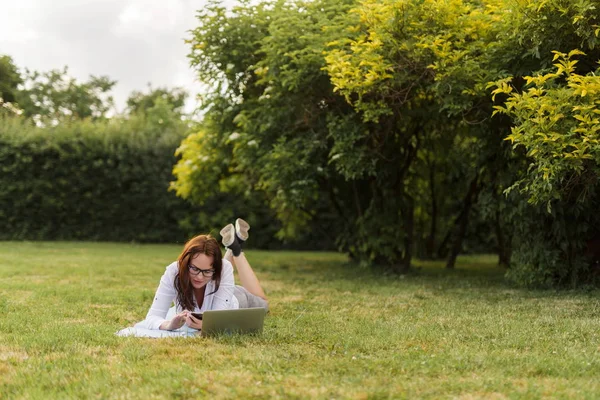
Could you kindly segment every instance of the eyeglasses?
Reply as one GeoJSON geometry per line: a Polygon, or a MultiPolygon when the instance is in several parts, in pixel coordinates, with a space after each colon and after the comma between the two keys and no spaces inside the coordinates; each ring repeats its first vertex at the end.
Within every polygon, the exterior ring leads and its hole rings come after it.
{"type": "Polygon", "coordinates": [[[190,274],[195,275],[199,275],[201,272],[204,277],[211,277],[214,275],[215,271],[214,269],[201,269],[196,267],[192,265],[189,265],[188,267],[190,274]]]}

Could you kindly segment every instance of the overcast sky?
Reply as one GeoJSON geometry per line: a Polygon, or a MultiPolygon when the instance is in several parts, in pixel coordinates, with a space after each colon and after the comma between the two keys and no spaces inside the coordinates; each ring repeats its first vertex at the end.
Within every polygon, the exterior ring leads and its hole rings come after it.
{"type": "MultiPolygon", "coordinates": [[[[197,26],[196,12],[206,3],[202,0],[0,0],[0,54],[6,54],[12,57],[18,67],[43,71],[68,66],[70,75],[80,80],[85,80],[91,75],[107,75],[118,82],[113,92],[118,110],[122,110],[126,99],[132,90],[146,90],[149,81],[154,87],[165,86],[181,86],[194,96],[201,89],[186,57],[189,51],[183,40],[190,35],[186,31],[197,26]]],[[[189,111],[195,107],[196,102],[193,98],[185,108],[189,111]]]]}

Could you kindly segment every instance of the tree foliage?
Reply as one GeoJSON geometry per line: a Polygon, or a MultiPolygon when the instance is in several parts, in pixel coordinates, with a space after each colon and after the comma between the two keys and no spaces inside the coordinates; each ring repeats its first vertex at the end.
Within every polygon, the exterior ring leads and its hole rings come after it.
{"type": "Polygon", "coordinates": [[[154,89],[149,84],[148,92],[136,91],[132,92],[126,101],[128,112],[132,114],[137,113],[144,113],[156,106],[159,101],[170,105],[173,111],[182,114],[183,110],[188,94],[183,88],[176,87],[174,88],[161,87],[154,89]]]}
{"type": "Polygon", "coordinates": [[[25,116],[45,124],[55,124],[61,121],[86,118],[97,119],[105,118],[113,106],[113,99],[110,93],[116,82],[105,76],[91,76],[89,80],[81,83],[68,75],[68,67],[61,70],[52,70],[47,72],[27,71],[24,77],[23,89],[19,93],[17,100],[18,104],[24,111],[25,116]]]}
{"type": "Polygon", "coordinates": [[[22,79],[18,69],[11,57],[3,54],[0,58],[0,99],[2,99],[4,103],[13,103],[16,101],[16,97],[19,85],[22,83],[22,79]]]}
{"type": "MultiPolygon", "coordinates": [[[[321,54],[328,39],[321,29],[347,6],[333,2],[306,5],[306,11],[297,4],[280,3],[251,5],[246,3],[233,9],[231,14],[216,1],[198,16],[204,23],[193,32],[191,62],[199,71],[201,79],[212,88],[205,96],[206,121],[201,131],[184,143],[183,158],[174,171],[179,178],[175,185],[180,194],[203,204],[214,192],[205,189],[207,185],[225,191],[239,190],[250,195],[260,190],[265,194],[265,199],[281,221],[280,238],[294,238],[302,235],[302,228],[317,229],[322,238],[328,229],[337,230],[339,226],[327,223],[332,217],[328,205],[330,197],[340,198],[337,186],[343,185],[328,163],[328,128],[339,107],[349,109],[338,96],[332,94],[321,54]],[[193,141],[198,147],[186,158],[185,151],[193,141]],[[188,177],[201,175],[206,179],[201,183],[188,177]]],[[[326,247],[332,246],[336,236],[332,233],[330,242],[326,247]]]]}
{"type": "Polygon", "coordinates": [[[187,139],[180,150],[182,157],[175,170],[178,178],[174,185],[180,195],[202,203],[218,192],[213,188],[245,187],[249,196],[262,192],[282,224],[281,235],[324,226],[323,232],[354,259],[394,266],[396,271],[409,269],[413,252],[422,257],[447,257],[451,268],[458,253],[466,249],[496,248],[501,264],[511,265],[512,278],[523,284],[558,283],[583,274],[575,271],[580,264],[577,254],[591,229],[574,230],[568,219],[591,204],[595,195],[597,126],[593,64],[599,59],[597,6],[592,0],[492,0],[306,1],[253,3],[242,1],[229,10],[215,2],[199,14],[199,26],[193,34],[191,60],[200,78],[212,88],[205,98],[206,119],[198,133],[187,139]],[[581,47],[588,55],[580,61],[580,75],[566,71],[573,65],[567,54],[576,55],[581,47]],[[564,69],[551,72],[553,51],[558,51],[564,69]],[[552,202],[552,214],[537,206],[539,201],[552,202]],[[540,131],[553,130],[542,142],[540,131]],[[532,237],[546,242],[534,244],[532,237]],[[545,221],[536,227],[536,218],[545,221]],[[548,244],[558,248],[549,252],[548,244]]]}
{"type": "Polygon", "coordinates": [[[510,95],[503,105],[497,107],[497,111],[509,115],[515,123],[511,133],[505,138],[516,148],[522,145],[531,163],[526,176],[516,183],[534,204],[544,203],[551,213],[552,202],[556,200],[571,200],[578,203],[587,203],[595,188],[600,171],[600,109],[600,78],[593,73],[584,76],[577,74],[575,68],[577,61],[574,56],[584,54],[578,50],[573,50],[568,54],[555,52],[555,70],[549,73],[525,77],[526,89],[521,93],[515,92],[513,87],[509,85],[511,77],[501,81],[494,95],[502,93],[510,95]]]}
{"type": "Polygon", "coordinates": [[[126,120],[116,119],[103,121],[77,120],[51,127],[41,127],[22,117],[0,117],[0,187],[0,240],[98,240],[147,242],[174,241],[182,242],[190,235],[199,231],[217,228],[189,218],[198,211],[168,191],[172,165],[175,161],[174,152],[188,127],[181,123],[158,129],[150,118],[139,116],[126,120]]]}
{"type": "Polygon", "coordinates": [[[587,87],[594,87],[594,75],[600,59],[599,34],[600,22],[595,1],[537,0],[513,3],[503,39],[510,75],[495,82],[496,117],[508,115],[513,126],[505,131],[506,140],[513,143],[512,181],[507,185],[509,196],[520,199],[515,208],[515,218],[512,222],[515,237],[511,271],[507,275],[515,282],[528,285],[576,285],[596,279],[594,269],[598,259],[598,252],[593,243],[600,232],[597,228],[597,169],[594,164],[594,143],[598,138],[594,126],[595,95],[592,89],[588,98],[587,87]],[[586,126],[580,119],[589,114],[592,119],[586,126]]]}
{"type": "MultiPolygon", "coordinates": [[[[555,51],[555,70],[548,73],[525,77],[526,85],[522,92],[517,92],[510,84],[510,78],[500,81],[494,95],[504,94],[509,95],[503,106],[497,106],[497,112],[509,115],[516,124],[506,138],[516,150],[523,148],[530,165],[508,190],[519,190],[535,206],[545,206],[548,216],[539,218],[551,226],[552,241],[544,240],[544,233],[540,231],[540,243],[534,248],[539,252],[544,243],[555,243],[554,258],[542,253],[525,265],[534,265],[537,271],[534,276],[544,285],[559,280],[576,284],[588,269],[585,264],[583,248],[585,242],[598,234],[596,211],[598,203],[598,178],[600,174],[600,108],[600,78],[594,73],[580,75],[576,73],[576,56],[585,54],[578,50],[573,50],[567,54],[555,51]]],[[[522,250],[525,254],[531,251],[530,247],[522,250]]]]}
{"type": "MultiPolygon", "coordinates": [[[[600,262],[600,250],[590,245],[600,233],[598,216],[599,98],[600,23],[596,0],[312,0],[240,1],[229,8],[214,0],[198,13],[199,24],[190,37],[190,61],[207,89],[203,96],[203,121],[187,125],[193,130],[179,145],[171,190],[202,208],[200,213],[188,219],[211,227],[243,214],[260,233],[257,237],[260,247],[270,247],[273,235],[285,240],[301,240],[321,248],[336,247],[364,265],[384,264],[400,274],[410,270],[413,254],[423,258],[446,258],[451,269],[461,251],[496,251],[511,280],[523,285],[573,285],[594,280],[594,261],[600,262]]],[[[19,104],[3,101],[3,114],[23,112],[46,127],[84,118],[102,124],[112,103],[108,93],[115,83],[104,77],[80,83],[67,76],[67,70],[25,74],[25,83],[9,58],[0,61],[0,89],[19,104]]],[[[146,92],[133,92],[128,101],[128,114],[122,121],[147,120],[146,130],[155,137],[183,126],[182,106],[186,95],[181,89],[151,88],[146,92]]]]}
{"type": "MultiPolygon", "coordinates": [[[[444,180],[436,175],[446,160],[434,161],[444,149],[440,144],[468,141],[460,118],[453,118],[451,122],[428,120],[428,116],[436,110],[435,75],[430,67],[433,60],[432,51],[413,45],[400,55],[393,43],[387,45],[385,55],[371,55],[368,43],[364,52],[343,55],[340,47],[347,46],[354,51],[369,40],[356,38],[358,32],[364,32],[358,11],[350,12],[354,4],[329,1],[313,2],[282,2],[253,5],[243,3],[228,14],[224,8],[216,4],[200,15],[201,25],[194,33],[192,58],[201,78],[214,88],[207,97],[208,118],[212,121],[195,139],[204,144],[183,158],[176,170],[180,195],[190,196],[195,187],[206,198],[211,192],[187,170],[205,170],[215,163],[214,154],[222,150],[228,157],[222,156],[232,174],[242,174],[251,187],[264,191],[283,225],[282,234],[294,234],[314,223],[354,258],[368,262],[390,264],[401,270],[410,266],[415,233],[415,222],[423,199],[418,197],[422,165],[434,165],[432,173],[425,174],[427,182],[444,180]],[[336,76],[355,74],[354,88],[364,84],[361,90],[342,86],[336,76]],[[402,65],[403,76],[386,70],[383,58],[398,56],[389,64],[402,65]],[[343,60],[353,60],[358,70],[342,72],[349,65],[343,60]],[[382,82],[394,75],[393,83],[382,82]],[[374,85],[381,78],[381,88],[374,85]]],[[[402,26],[377,27],[391,36],[403,30],[402,26]]],[[[413,15],[405,17],[406,21],[420,18],[422,10],[415,6],[413,15]]],[[[444,229],[451,229],[451,218],[444,218],[444,229]]],[[[369,15],[362,20],[378,21],[369,15]]],[[[441,20],[445,9],[436,14],[441,20]]],[[[374,42],[382,41],[367,33],[374,42]]],[[[448,28],[440,22],[440,31],[448,28]]],[[[473,202],[474,192],[466,201],[473,202]]],[[[467,191],[470,185],[459,185],[467,191]]],[[[464,174],[471,168],[465,164],[464,174]]]]}

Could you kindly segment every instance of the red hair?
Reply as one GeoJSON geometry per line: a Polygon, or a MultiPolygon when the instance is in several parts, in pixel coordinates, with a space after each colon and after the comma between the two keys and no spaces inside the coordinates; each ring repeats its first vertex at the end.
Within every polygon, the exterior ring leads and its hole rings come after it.
{"type": "Polygon", "coordinates": [[[175,278],[174,283],[177,293],[177,300],[183,309],[194,311],[194,290],[190,278],[189,267],[191,260],[196,254],[200,253],[213,257],[213,268],[215,271],[211,279],[215,282],[215,289],[212,293],[216,292],[219,288],[221,279],[222,263],[222,252],[217,240],[209,235],[199,235],[189,240],[185,245],[178,259],[178,273],[175,278]]]}

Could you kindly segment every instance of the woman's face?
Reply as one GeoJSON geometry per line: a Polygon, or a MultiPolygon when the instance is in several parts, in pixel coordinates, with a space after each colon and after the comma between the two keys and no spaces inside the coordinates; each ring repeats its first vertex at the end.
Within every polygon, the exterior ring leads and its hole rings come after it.
{"type": "Polygon", "coordinates": [[[189,272],[190,281],[195,289],[199,289],[203,287],[211,280],[214,273],[213,264],[214,258],[203,253],[197,253],[191,258],[190,263],[188,268],[189,272]]]}

